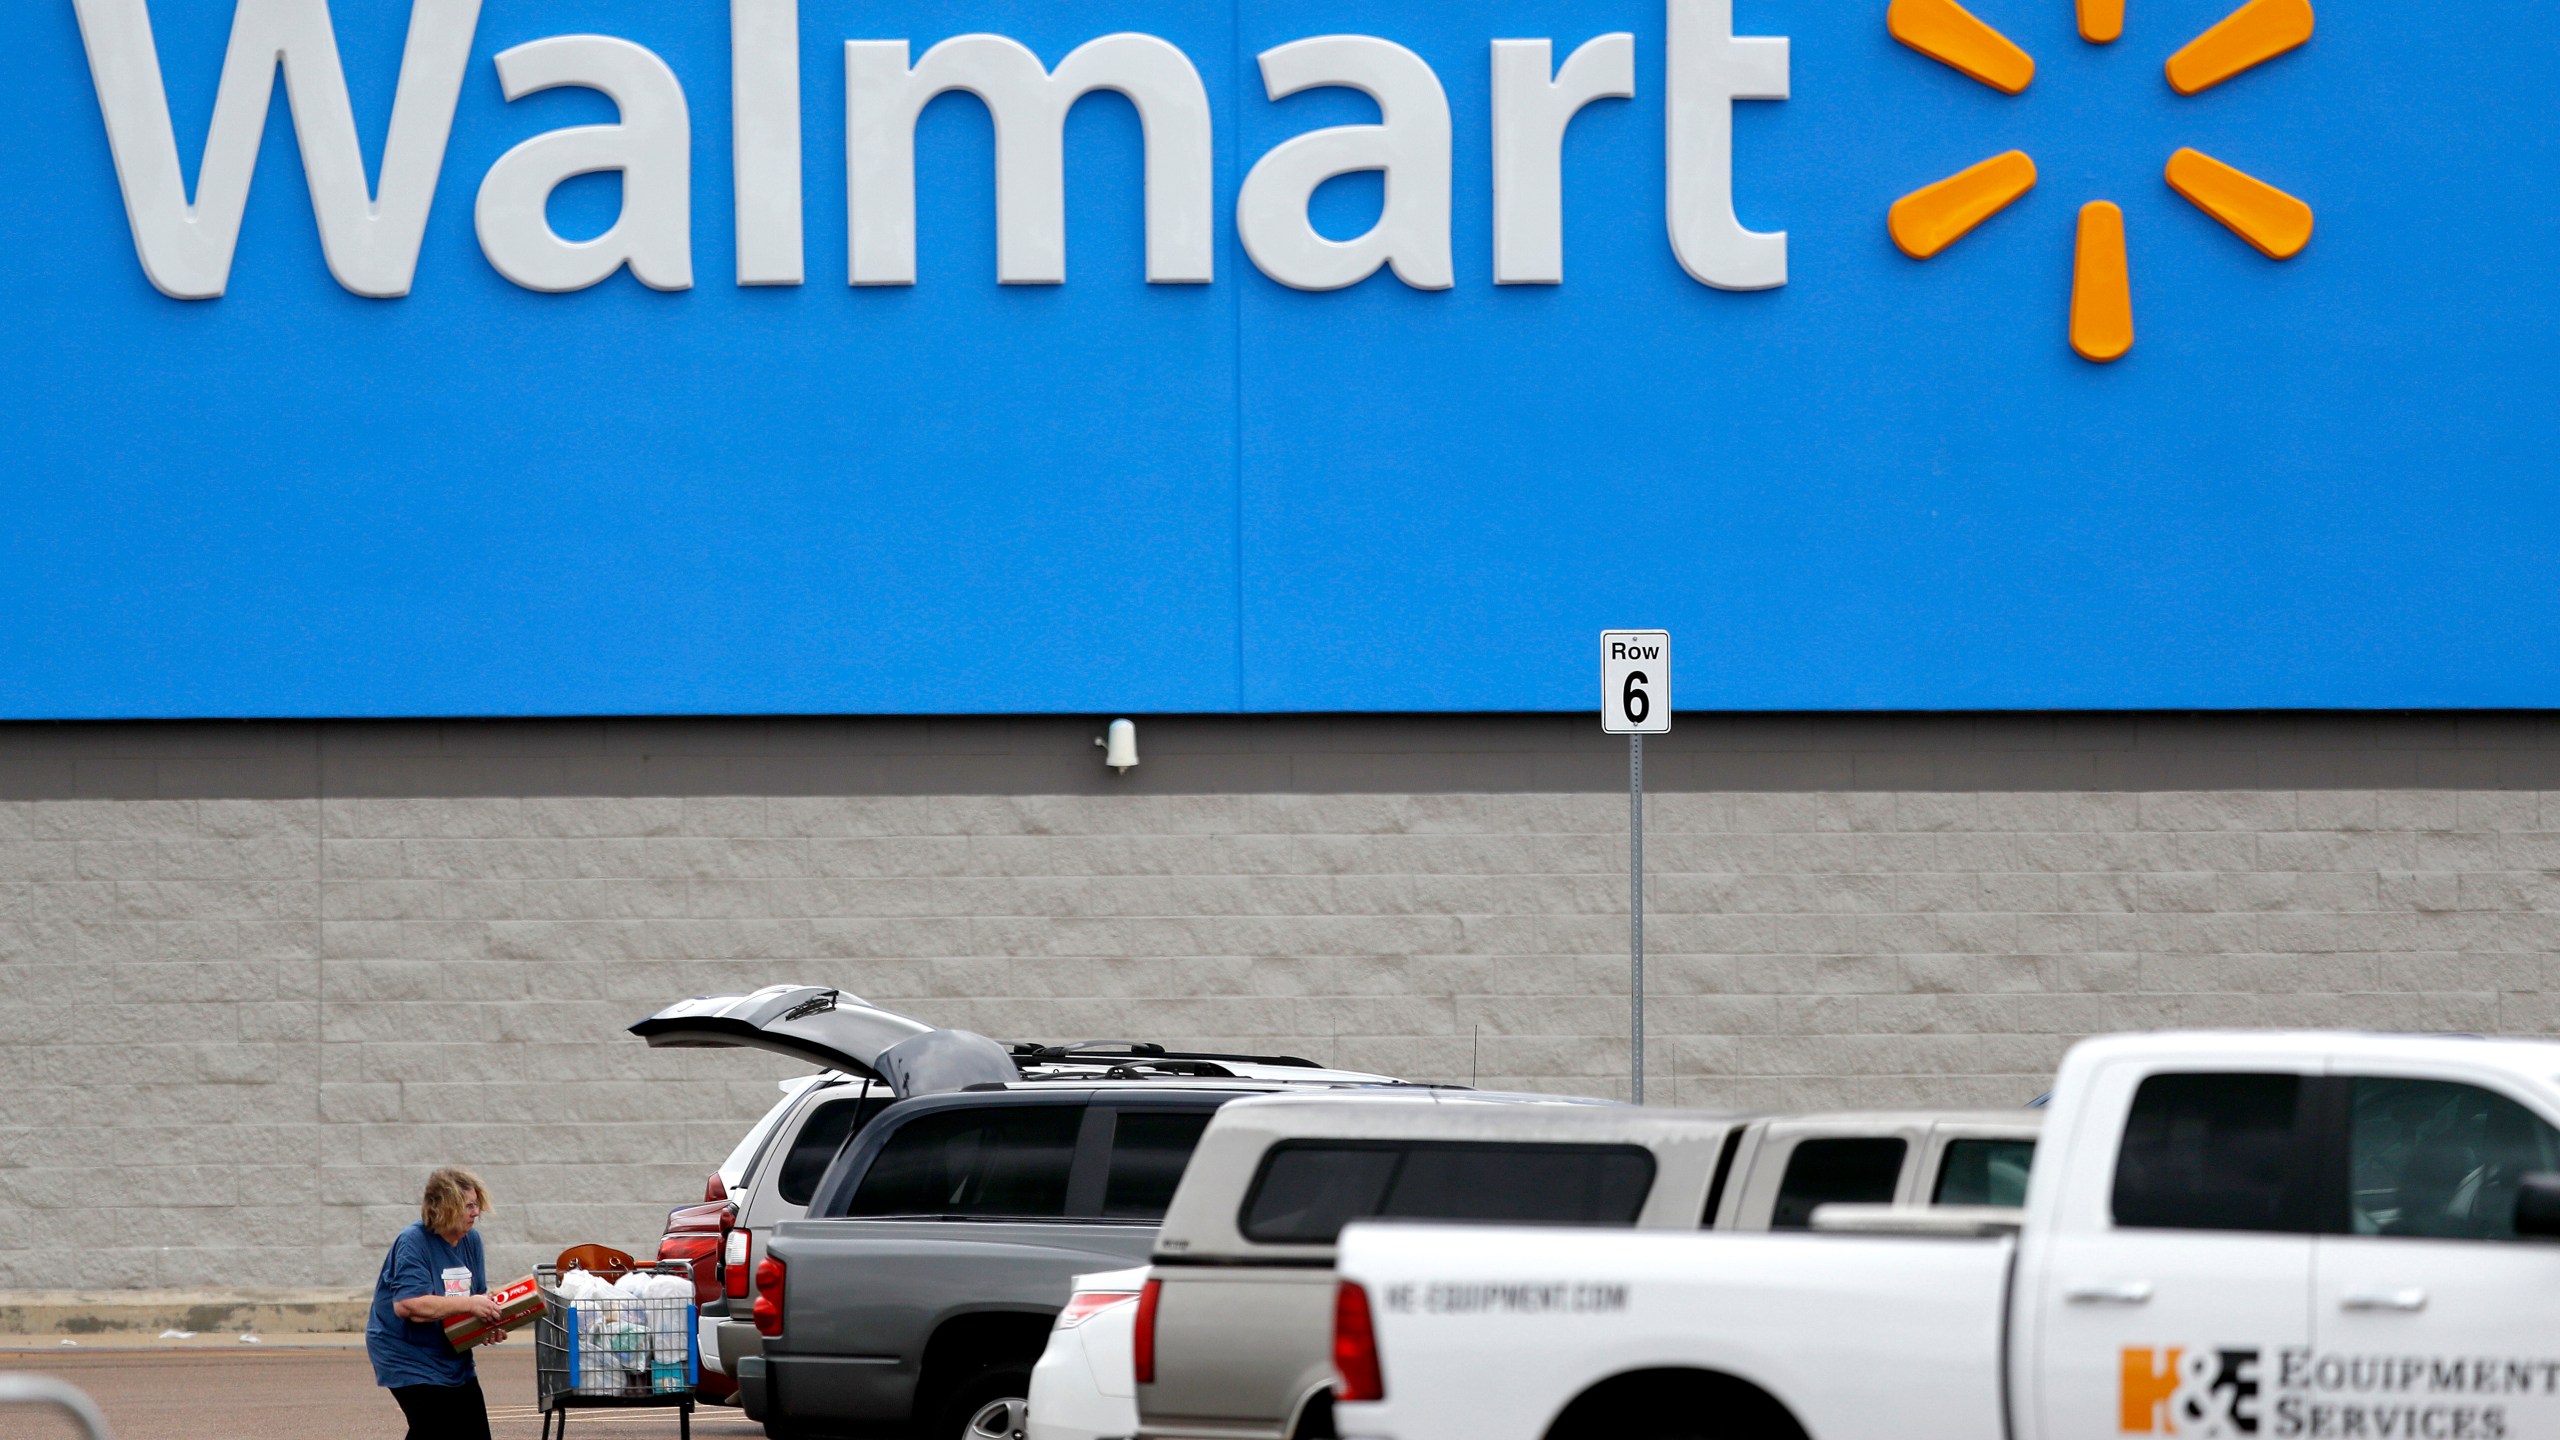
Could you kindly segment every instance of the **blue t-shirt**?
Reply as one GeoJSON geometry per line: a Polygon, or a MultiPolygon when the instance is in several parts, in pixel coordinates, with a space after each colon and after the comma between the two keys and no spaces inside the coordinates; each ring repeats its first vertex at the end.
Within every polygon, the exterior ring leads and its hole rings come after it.
{"type": "Polygon", "coordinates": [[[468,1270],[467,1293],[485,1293],[487,1288],[482,1240],[476,1231],[466,1233],[458,1245],[449,1243],[421,1223],[408,1226],[392,1243],[378,1279],[366,1333],[367,1349],[380,1387],[396,1388],[419,1385],[460,1386],[475,1378],[474,1360],[468,1351],[457,1352],[447,1340],[440,1320],[405,1321],[392,1310],[398,1300],[448,1294],[444,1271],[468,1270]]]}

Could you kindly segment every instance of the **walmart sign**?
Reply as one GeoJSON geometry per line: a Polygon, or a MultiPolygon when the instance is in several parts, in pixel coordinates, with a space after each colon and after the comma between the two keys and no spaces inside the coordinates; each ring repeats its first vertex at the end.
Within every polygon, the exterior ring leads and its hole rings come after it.
{"type": "Polygon", "coordinates": [[[2304,0],[952,0],[29,0],[0,16],[19,73],[0,93],[0,359],[9,379],[0,553],[0,716],[1584,709],[1588,633],[1629,622],[1679,629],[1692,708],[2474,707],[2560,705],[2560,513],[2544,430],[2560,275],[2549,212],[2560,41],[2546,25],[2304,0]]]}
{"type": "MultiPolygon", "coordinates": [[[[369,188],[327,0],[238,0],[194,203],[181,169],[145,0],[74,0],[142,264],[163,294],[193,300],[224,294],[276,75],[287,84],[323,249],[339,282],[356,294],[393,299],[410,293],[482,0],[415,0],[378,189],[369,188]]],[[[1053,285],[1065,281],[1064,129],[1071,108],[1095,91],[1115,91],[1134,104],[1143,126],[1148,281],[1207,284],[1214,276],[1214,115],[1199,70],[1179,48],[1156,36],[1122,32],[1079,45],[1052,70],[1010,36],[974,33],[942,41],[911,64],[909,41],[849,41],[844,48],[848,274],[856,286],[916,283],[916,126],[926,105],[954,90],[976,95],[994,121],[998,282],[1053,285]]],[[[637,42],[600,35],[561,35],[515,45],[494,58],[508,100],[563,86],[593,90],[614,101],[618,123],[572,127],[528,139],[501,156],[480,184],[474,227],[490,266],[526,289],[585,290],[624,270],[658,290],[691,289],[691,118],[683,83],[662,58],[637,42]],[[594,172],[621,177],[621,213],[602,235],[573,242],[551,229],[546,206],[561,183],[594,172]]],[[[1416,289],[1451,288],[1451,111],[1441,80],[1415,52],[1379,36],[1334,35],[1291,41],[1258,57],[1270,99],[1336,86],[1369,96],[1382,123],[1328,128],[1280,144],[1247,175],[1237,205],[1239,236],[1265,275],[1300,290],[1344,289],[1388,265],[1416,289]],[[1360,238],[1338,242],[1315,230],[1306,213],[1318,186],[1363,171],[1382,177],[1383,212],[1360,238]]],[[[1731,100],[1786,98],[1786,41],[1731,36],[1731,0],[1668,0],[1672,238],[1692,276],[1723,289],[1762,289],[1785,283],[1785,237],[1742,230],[1731,205],[1731,100]]],[[[1551,41],[1494,41],[1496,279],[1503,284],[1561,281],[1561,141],[1576,113],[1596,100],[1634,95],[1634,36],[1618,32],[1589,42],[1551,77],[1551,41]]],[[[734,0],[730,22],[739,284],[804,283],[799,0],[734,0]]]]}

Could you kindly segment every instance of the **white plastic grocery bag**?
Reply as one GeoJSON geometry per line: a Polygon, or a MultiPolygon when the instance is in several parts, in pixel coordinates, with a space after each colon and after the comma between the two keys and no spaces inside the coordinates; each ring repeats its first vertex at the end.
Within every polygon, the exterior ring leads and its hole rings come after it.
{"type": "Polygon", "coordinates": [[[560,1277],[557,1288],[570,1310],[573,1321],[573,1340],[582,1374],[616,1375],[630,1368],[626,1351],[613,1348],[611,1327],[621,1324],[633,1330],[618,1312],[624,1307],[624,1298],[614,1284],[582,1269],[569,1271],[560,1277]]]}
{"type": "Polygon", "coordinates": [[[688,1357],[692,1326],[691,1305],[695,1297],[695,1286],[689,1278],[670,1275],[651,1275],[643,1288],[646,1298],[652,1302],[648,1308],[654,1362],[659,1366],[682,1365],[688,1357]]]}

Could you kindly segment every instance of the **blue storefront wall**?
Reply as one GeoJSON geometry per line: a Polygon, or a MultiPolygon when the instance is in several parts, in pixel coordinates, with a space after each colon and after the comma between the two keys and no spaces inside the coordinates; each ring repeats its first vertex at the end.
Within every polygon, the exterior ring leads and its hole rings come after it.
{"type": "MultiPolygon", "coordinates": [[[[1754,294],[1709,289],[1684,275],[1664,234],[1664,0],[806,1],[801,7],[807,284],[734,284],[728,5],[717,0],[486,0],[411,295],[359,299],[325,268],[286,104],[274,103],[226,295],[168,300],[139,266],[71,2],[7,6],[0,156],[0,717],[1594,709],[1593,636],[1605,626],[1667,627],[1679,638],[1682,709],[2494,707],[2560,705],[2560,514],[2548,436],[2560,294],[2558,32],[2517,0],[2427,8],[2329,0],[2312,43],[2196,97],[2173,94],[2160,65],[2230,0],[2137,0],[2121,42],[2080,41],[2069,0],[1981,0],[1974,8],[2038,59],[2028,91],[2004,97],[1892,41],[1882,0],[1737,0],[1736,30],[1791,39],[1792,99],[1735,105],[1734,189],[1746,225],[1789,232],[1789,284],[1754,294]],[[1144,284],[1140,123],[1117,95],[1091,96],[1068,121],[1068,283],[998,286],[988,113],[961,94],[935,101],[919,128],[919,277],[912,289],[847,286],[842,42],[996,31],[1056,60],[1118,29],[1161,35],[1198,65],[1217,124],[1218,275],[1209,286],[1144,284]],[[522,139],[615,115],[591,90],[504,101],[491,56],[523,41],[584,30],[632,39],[672,66],[691,106],[693,289],[664,294],[623,275],[571,295],[520,290],[483,259],[471,218],[481,176],[522,139]],[[1289,290],[1256,271],[1230,221],[1245,171],[1292,134],[1376,117],[1352,91],[1264,99],[1255,54],[1326,32],[1392,38],[1435,68],[1454,118],[1453,290],[1420,292],[1386,273],[1332,294],[1289,290]],[[1637,36],[1637,98],[1593,105],[1567,137],[1564,285],[1492,285],[1489,42],[1551,36],[1559,53],[1615,29],[1637,36]],[[2120,363],[2091,365],[2065,344],[2075,214],[2102,198],[2126,213],[2138,343],[2120,363]],[[1894,198],[2011,147],[2035,156],[2038,188],[1942,255],[1914,262],[1886,237],[1894,198]],[[2162,163],[2192,145],[2309,201],[2318,232],[2299,258],[2271,262],[2167,188],[2162,163]]],[[[232,0],[152,0],[181,162],[192,176],[211,115],[232,0]]],[[[409,14],[403,4],[333,6],[362,143],[378,163],[409,14]]],[[[563,235],[601,232],[620,204],[609,172],[563,186],[549,212],[563,235]]],[[[1337,239],[1362,232],[1381,197],[1374,173],[1331,182],[1313,212],[1337,239]]]]}

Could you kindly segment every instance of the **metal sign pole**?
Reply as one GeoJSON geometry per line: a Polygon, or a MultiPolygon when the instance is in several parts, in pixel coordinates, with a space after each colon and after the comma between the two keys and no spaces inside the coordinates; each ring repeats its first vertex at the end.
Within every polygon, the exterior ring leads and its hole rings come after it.
{"type": "Polygon", "coordinates": [[[1629,736],[1630,831],[1631,1097],[1634,1104],[1643,1104],[1645,1063],[1643,1015],[1644,983],[1643,735],[1669,733],[1672,717],[1670,680],[1671,638],[1667,631],[1602,631],[1602,668],[1601,722],[1604,733],[1629,736]]]}
{"type": "Polygon", "coordinates": [[[1643,737],[1641,733],[1629,735],[1631,830],[1631,1051],[1632,1097],[1636,1105],[1644,1104],[1644,941],[1643,774],[1643,737]]]}

